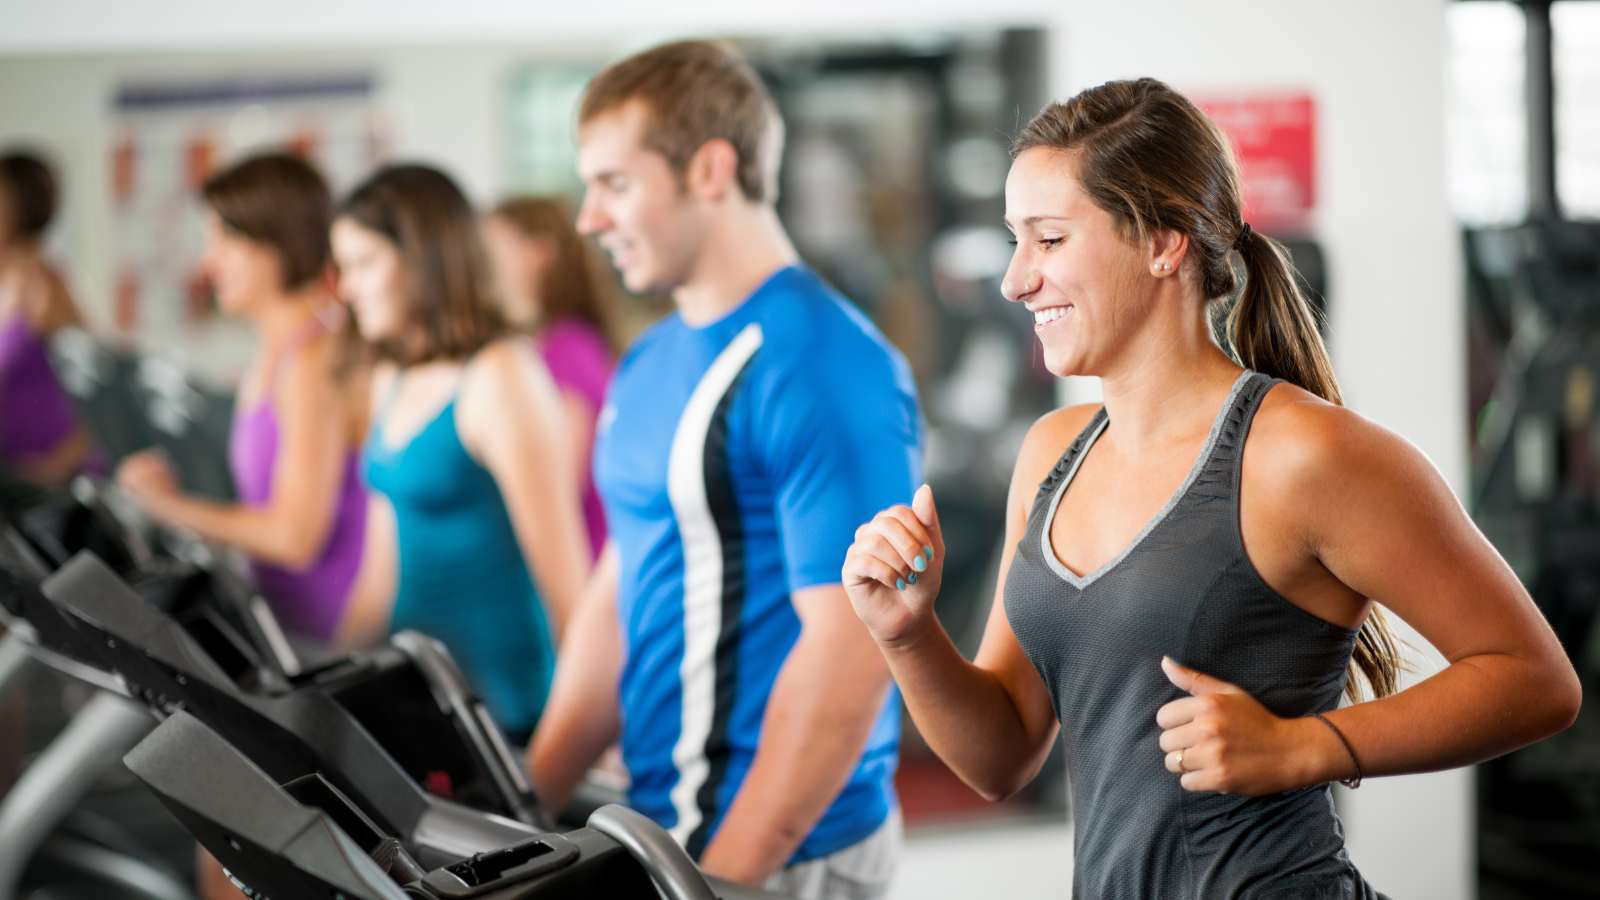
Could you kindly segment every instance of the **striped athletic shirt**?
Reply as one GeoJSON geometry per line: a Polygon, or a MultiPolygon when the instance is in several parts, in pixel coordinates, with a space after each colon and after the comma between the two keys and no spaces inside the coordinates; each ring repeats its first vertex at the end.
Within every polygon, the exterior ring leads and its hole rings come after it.
{"type": "MultiPolygon", "coordinates": [[[[631,804],[663,825],[697,857],[713,836],[753,760],[772,685],[801,630],[790,596],[805,588],[839,583],[843,559],[857,527],[887,505],[907,503],[920,480],[921,426],[913,382],[904,360],[856,309],[805,268],[789,267],[774,274],[735,310],[707,327],[691,327],[675,314],[645,333],[620,363],[599,422],[594,474],[621,562],[618,607],[626,651],[620,686],[623,755],[631,777],[631,804]]],[[[790,864],[829,854],[866,838],[891,810],[899,734],[898,703],[893,695],[885,702],[858,766],[813,831],[803,841],[790,864]]]]}

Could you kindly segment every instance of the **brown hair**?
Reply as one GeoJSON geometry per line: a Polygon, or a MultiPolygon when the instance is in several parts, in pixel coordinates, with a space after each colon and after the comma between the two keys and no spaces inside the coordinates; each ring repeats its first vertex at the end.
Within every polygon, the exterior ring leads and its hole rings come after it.
{"type": "Polygon", "coordinates": [[[57,208],[58,191],[56,179],[49,165],[39,156],[24,150],[13,150],[0,156],[0,178],[10,196],[12,209],[11,238],[35,239],[41,236],[52,220],[57,208]]]}
{"type": "Polygon", "coordinates": [[[407,367],[439,359],[463,360],[510,332],[500,308],[493,301],[488,278],[489,269],[473,209],[457,185],[446,174],[427,166],[413,164],[384,167],[355,189],[340,207],[337,214],[387,238],[397,249],[403,264],[405,320],[414,327],[412,336],[384,341],[373,347],[380,356],[407,367]]]}
{"type": "Polygon", "coordinates": [[[201,188],[204,200],[227,228],[275,252],[280,262],[282,289],[292,291],[311,285],[327,273],[330,254],[331,197],[325,180],[309,162],[288,153],[274,152],[249,157],[210,177],[201,188]]]}
{"type": "Polygon", "coordinates": [[[709,140],[724,139],[734,147],[738,160],[738,184],[745,198],[753,202],[775,203],[778,193],[777,176],[784,136],[782,120],[759,75],[731,48],[710,41],[683,41],[658,46],[615,63],[598,73],[586,87],[579,109],[579,125],[636,100],[643,104],[648,117],[643,138],[646,147],[662,155],[681,176],[693,155],[709,140]]]}
{"type": "MultiPolygon", "coordinates": [[[[1280,244],[1244,225],[1237,165],[1226,137],[1191,101],[1158,80],[1145,79],[1105,83],[1047,107],[1026,125],[1013,143],[1013,156],[1041,147],[1073,153],[1079,182],[1095,204],[1112,216],[1128,240],[1144,243],[1155,230],[1171,230],[1184,234],[1189,242],[1188,267],[1192,267],[1212,312],[1240,287],[1230,253],[1237,249],[1243,262],[1244,287],[1227,318],[1226,339],[1241,366],[1288,381],[1336,405],[1343,400],[1312,309],[1298,287],[1285,250],[1280,244]]],[[[1394,637],[1382,611],[1375,606],[1361,628],[1351,661],[1352,676],[1361,675],[1378,698],[1396,692],[1401,663],[1394,637]]],[[[1345,691],[1353,700],[1361,695],[1357,677],[1350,677],[1345,691]]]]}
{"type": "Polygon", "coordinates": [[[588,324],[601,334],[613,351],[621,349],[612,294],[592,252],[575,230],[573,209],[564,200],[553,197],[520,196],[505,199],[492,210],[491,216],[505,222],[524,238],[548,240],[553,243],[554,261],[543,273],[540,284],[530,286],[538,296],[544,321],[551,322],[564,319],[577,320],[588,324]]]}

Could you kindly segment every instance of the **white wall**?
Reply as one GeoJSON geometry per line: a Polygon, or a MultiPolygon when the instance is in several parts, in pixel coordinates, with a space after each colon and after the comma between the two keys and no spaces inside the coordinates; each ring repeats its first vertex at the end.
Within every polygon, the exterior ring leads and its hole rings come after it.
{"type": "MultiPolygon", "coordinates": [[[[530,47],[631,46],[671,33],[809,33],[980,24],[1033,24],[1054,29],[1053,86],[1059,95],[1114,77],[1149,73],[1186,89],[1271,87],[1308,89],[1319,102],[1319,234],[1328,258],[1335,361],[1352,407],[1413,440],[1460,490],[1467,483],[1463,307],[1458,258],[1445,196],[1443,0],[1165,0],[996,0],[984,4],[939,0],[769,5],[717,0],[675,5],[618,0],[605,4],[517,4],[494,0],[457,0],[449,4],[399,4],[345,0],[292,0],[246,5],[173,0],[161,5],[80,0],[7,0],[0,12],[0,143],[28,131],[67,151],[76,187],[69,210],[69,245],[85,265],[80,279],[106,296],[105,273],[94,268],[109,237],[108,201],[80,185],[105,183],[104,120],[115,80],[131,70],[169,66],[129,52],[249,50],[251,55],[185,61],[185,65],[240,67],[265,60],[323,62],[369,59],[376,68],[400,155],[432,159],[460,174],[475,197],[488,197],[501,170],[496,106],[506,67],[530,47]],[[98,54],[68,62],[17,58],[18,54],[98,54]],[[325,48],[287,55],[272,47],[325,48]],[[458,49],[394,50],[447,43],[458,49]]],[[[1378,888],[1399,898],[1460,898],[1473,896],[1472,790],[1469,772],[1374,781],[1343,799],[1352,856],[1378,888]]],[[[948,896],[972,896],[991,889],[995,858],[944,839],[912,857],[938,867],[948,896]]],[[[1062,854],[1042,848],[1026,863],[1007,857],[1005,870],[1037,873],[1032,896],[1062,895],[1062,854]]]]}
{"type": "MultiPolygon", "coordinates": [[[[0,145],[22,140],[39,144],[59,160],[65,171],[63,206],[54,242],[68,260],[79,299],[93,322],[109,323],[112,316],[111,247],[113,224],[107,149],[113,138],[112,111],[116,89],[128,78],[181,76],[184,72],[371,72],[375,77],[377,106],[398,154],[406,159],[436,163],[459,176],[465,189],[479,202],[493,198],[503,166],[498,120],[503,79],[525,52],[508,44],[371,48],[353,51],[284,51],[140,53],[0,57],[0,145]]],[[[207,372],[229,372],[237,362],[240,332],[222,328],[168,350],[186,354],[185,361],[207,372]]]]}

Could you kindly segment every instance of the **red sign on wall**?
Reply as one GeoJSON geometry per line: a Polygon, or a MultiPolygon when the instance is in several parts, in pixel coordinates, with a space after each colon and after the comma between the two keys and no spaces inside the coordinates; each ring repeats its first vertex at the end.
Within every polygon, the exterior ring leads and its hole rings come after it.
{"type": "Polygon", "coordinates": [[[1246,220],[1258,229],[1283,235],[1302,234],[1309,230],[1316,200],[1315,169],[1315,101],[1308,93],[1258,94],[1195,96],[1195,103],[1221,128],[1231,141],[1240,166],[1246,220]]]}

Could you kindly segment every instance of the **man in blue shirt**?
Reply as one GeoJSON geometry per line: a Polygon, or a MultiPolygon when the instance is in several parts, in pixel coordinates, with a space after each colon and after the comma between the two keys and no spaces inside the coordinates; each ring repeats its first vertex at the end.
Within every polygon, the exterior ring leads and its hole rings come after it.
{"type": "Polygon", "coordinates": [[[656,48],[614,64],[590,82],[579,112],[579,169],[587,190],[577,227],[598,238],[632,292],[670,292],[677,311],[645,334],[621,361],[597,425],[595,473],[612,536],[561,648],[554,686],[528,758],[534,782],[546,802],[559,809],[592,762],[619,737],[630,778],[630,802],[672,832],[712,875],[810,897],[876,897],[884,893],[898,858],[900,834],[893,784],[900,717],[883,660],[840,587],[840,568],[857,526],[888,505],[909,502],[919,480],[921,429],[913,382],[903,359],[853,306],[801,265],[774,209],[783,124],[759,78],[737,55],[714,43],[684,42],[656,48]]]}

